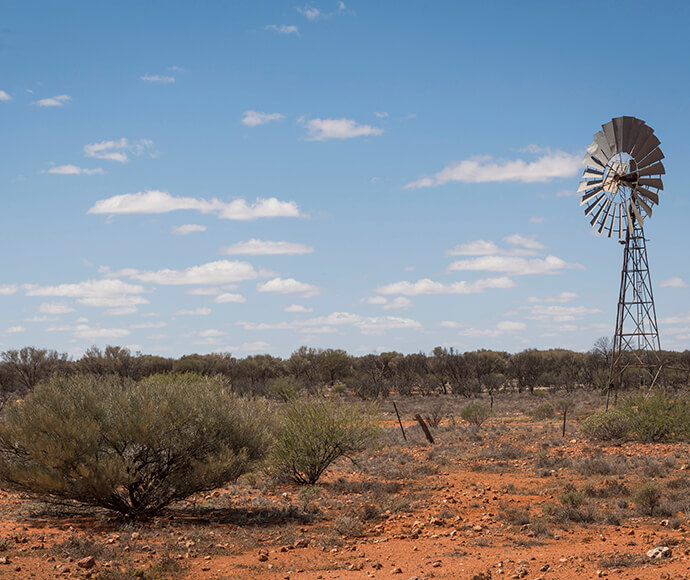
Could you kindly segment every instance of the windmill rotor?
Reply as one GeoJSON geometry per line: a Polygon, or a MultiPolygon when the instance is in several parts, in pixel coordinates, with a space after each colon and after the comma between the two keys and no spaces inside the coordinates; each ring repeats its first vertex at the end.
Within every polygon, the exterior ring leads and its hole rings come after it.
{"type": "Polygon", "coordinates": [[[619,239],[626,239],[626,233],[633,234],[637,222],[641,227],[646,219],[652,216],[653,206],[659,204],[659,192],[663,190],[663,183],[660,176],[666,174],[663,163],[664,155],[660,148],[660,143],[653,130],[643,121],[634,117],[624,116],[613,119],[602,126],[602,130],[596,133],[583,159],[583,164],[586,165],[578,191],[581,195],[580,203],[593,228],[599,233],[611,237],[616,233],[619,239]]]}

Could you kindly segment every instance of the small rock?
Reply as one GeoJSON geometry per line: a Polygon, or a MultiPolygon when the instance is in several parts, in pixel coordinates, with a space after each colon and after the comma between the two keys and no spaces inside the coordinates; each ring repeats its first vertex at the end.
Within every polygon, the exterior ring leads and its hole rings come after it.
{"type": "Polygon", "coordinates": [[[392,574],[402,574],[402,569],[398,567],[397,567],[392,570],[392,574]]]}
{"type": "Polygon", "coordinates": [[[540,569],[541,572],[545,572],[549,570],[550,569],[550,565],[548,564],[544,564],[540,569]]]}
{"type": "Polygon", "coordinates": [[[297,541],[296,541],[294,545],[294,548],[304,548],[308,547],[309,543],[309,541],[305,539],[301,539],[297,541]]]}
{"type": "Polygon", "coordinates": [[[0,564],[7,565],[5,564],[10,564],[10,559],[6,556],[2,556],[4,557],[0,557],[0,564]]]}
{"type": "Polygon", "coordinates": [[[258,559],[261,563],[262,562],[268,561],[269,557],[268,558],[268,553],[264,552],[260,552],[258,555],[258,559]]]}
{"type": "Polygon", "coordinates": [[[77,566],[84,569],[89,569],[95,566],[95,560],[93,556],[87,556],[77,561],[77,566]]]}
{"type": "Polygon", "coordinates": [[[372,563],[372,567],[377,570],[379,570],[383,568],[383,566],[380,562],[376,561],[372,563]]]}
{"type": "Polygon", "coordinates": [[[670,558],[672,554],[671,549],[667,546],[659,546],[649,550],[646,554],[648,558],[653,559],[657,559],[670,558]]]}

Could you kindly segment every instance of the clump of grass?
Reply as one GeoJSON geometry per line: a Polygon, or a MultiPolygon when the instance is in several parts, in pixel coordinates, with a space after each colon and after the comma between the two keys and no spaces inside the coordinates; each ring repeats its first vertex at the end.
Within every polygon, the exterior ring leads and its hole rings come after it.
{"type": "Polygon", "coordinates": [[[361,521],[353,517],[345,515],[337,517],[334,522],[333,528],[336,533],[347,538],[352,538],[361,537],[364,532],[364,527],[361,521]]]}

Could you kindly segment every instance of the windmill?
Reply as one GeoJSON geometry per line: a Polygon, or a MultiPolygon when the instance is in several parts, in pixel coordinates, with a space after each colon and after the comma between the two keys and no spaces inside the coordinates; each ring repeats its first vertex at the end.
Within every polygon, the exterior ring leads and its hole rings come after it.
{"type": "Polygon", "coordinates": [[[659,192],[664,188],[660,176],[666,173],[661,161],[664,157],[654,132],[645,122],[633,117],[624,116],[615,118],[602,126],[602,130],[596,133],[582,163],[586,165],[578,191],[581,195],[580,206],[585,205],[585,214],[596,231],[611,238],[615,234],[623,246],[623,261],[612,356],[609,378],[609,395],[612,388],[616,393],[621,385],[624,371],[631,367],[644,368],[650,373],[652,386],[656,381],[660,371],[660,344],[643,227],[645,219],[651,218],[653,206],[659,204],[659,192]]]}

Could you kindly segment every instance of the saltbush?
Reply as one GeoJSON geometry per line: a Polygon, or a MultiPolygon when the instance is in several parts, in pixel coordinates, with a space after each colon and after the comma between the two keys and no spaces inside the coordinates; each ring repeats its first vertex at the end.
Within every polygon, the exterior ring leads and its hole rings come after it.
{"type": "Polygon", "coordinates": [[[472,403],[463,408],[460,414],[461,418],[471,424],[480,427],[492,414],[491,409],[480,404],[476,403],[472,403]]]}
{"type": "Polygon", "coordinates": [[[662,442],[687,439],[690,434],[690,405],[687,400],[672,397],[661,391],[650,396],[639,395],[626,399],[623,404],[623,410],[630,419],[633,431],[637,439],[643,442],[662,442]]]}
{"type": "Polygon", "coordinates": [[[31,492],[45,498],[67,499],[111,509],[129,517],[146,516],[196,492],[214,489],[235,479],[266,453],[268,445],[267,421],[260,416],[264,409],[254,402],[240,399],[226,392],[220,380],[192,374],[155,375],[137,382],[115,376],[86,375],[54,378],[38,387],[24,400],[9,406],[5,420],[0,425],[0,481],[5,488],[31,492]]]}
{"type": "Polygon", "coordinates": [[[626,439],[630,435],[632,427],[630,418],[626,413],[620,410],[610,409],[611,410],[601,411],[595,413],[584,420],[580,427],[581,431],[589,438],[602,441],[613,441],[626,439]]]}
{"type": "Polygon", "coordinates": [[[340,457],[352,457],[356,453],[364,450],[379,434],[379,428],[376,407],[366,403],[345,401],[339,398],[331,399],[320,397],[305,397],[288,402],[283,408],[276,441],[271,452],[270,463],[277,477],[285,477],[299,484],[314,485],[327,468],[340,457]]]}

